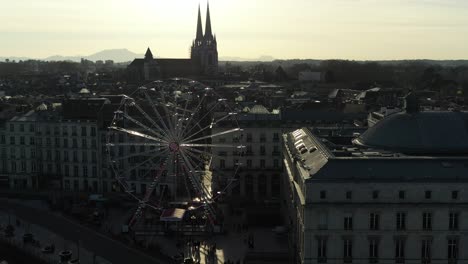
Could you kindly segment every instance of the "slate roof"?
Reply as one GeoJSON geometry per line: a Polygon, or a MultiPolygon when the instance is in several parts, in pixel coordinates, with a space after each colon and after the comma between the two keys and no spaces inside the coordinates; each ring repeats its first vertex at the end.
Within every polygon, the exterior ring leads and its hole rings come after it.
{"type": "Polygon", "coordinates": [[[377,181],[400,182],[441,182],[452,181],[450,182],[468,181],[468,155],[460,156],[436,156],[406,155],[401,153],[368,149],[349,148],[350,153],[346,156],[336,156],[334,150],[327,147],[324,140],[312,134],[310,128],[301,128],[304,132],[305,136],[295,138],[292,132],[287,135],[287,144],[290,156],[294,161],[302,176],[307,181],[358,181],[373,182],[377,181]],[[306,151],[297,148],[300,144],[304,144],[306,151]]]}
{"type": "Polygon", "coordinates": [[[353,142],[357,145],[414,154],[451,155],[468,154],[468,112],[423,112],[411,113],[401,112],[389,116],[379,122],[374,126],[370,128],[357,139],[353,142]]]}

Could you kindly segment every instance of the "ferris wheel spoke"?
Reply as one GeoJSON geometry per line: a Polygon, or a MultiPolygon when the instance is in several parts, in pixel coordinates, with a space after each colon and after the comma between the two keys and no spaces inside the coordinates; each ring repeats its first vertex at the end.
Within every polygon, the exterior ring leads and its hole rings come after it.
{"type": "Polygon", "coordinates": [[[186,154],[186,153],[182,151],[181,154],[183,158],[184,162],[184,164],[188,166],[190,170],[191,174],[190,174],[197,184],[200,189],[208,199],[211,195],[209,190],[206,187],[200,180],[197,176],[195,172],[196,172],[196,168],[192,165],[192,163],[190,159],[186,154]]]}
{"type": "MultiPolygon", "coordinates": [[[[159,168],[153,180],[150,185],[150,186],[147,187],[145,195],[143,201],[148,202],[151,195],[156,187],[158,182],[160,181],[162,174],[165,169],[165,165],[168,158],[166,157],[165,159],[160,162],[159,168]]],[[[155,165],[152,161],[151,163],[154,165],[155,165]]]]}
{"type": "Polygon", "coordinates": [[[184,148],[185,151],[192,152],[203,155],[212,156],[212,153],[210,152],[198,149],[189,147],[184,148]]]}
{"type": "MultiPolygon", "coordinates": [[[[133,170],[137,168],[141,167],[152,160],[152,159],[156,157],[153,156],[149,158],[140,163],[135,166],[130,167],[128,168],[124,171],[118,174],[122,175],[125,175],[132,171],[133,170]]],[[[165,150],[162,155],[168,152],[169,151],[165,150]]]]}
{"type": "Polygon", "coordinates": [[[195,127],[199,126],[199,125],[204,118],[210,115],[214,109],[215,109],[225,100],[223,99],[218,99],[218,102],[205,113],[190,129],[190,130],[187,131],[186,134],[190,134],[193,130],[195,127]]]}
{"type": "MultiPolygon", "coordinates": [[[[133,107],[134,106],[148,121],[156,128],[163,132],[165,130],[163,129],[142,109],[141,106],[135,103],[134,103],[133,107]]],[[[155,109],[155,106],[154,106],[151,101],[150,103],[153,109],[155,109]]],[[[164,121],[162,120],[159,121],[165,126],[164,121]]],[[[166,127],[166,132],[167,131],[168,131],[167,129],[166,127]]],[[[159,120],[159,117],[158,118],[159,120]]]]}
{"type": "Polygon", "coordinates": [[[196,169],[202,169],[200,170],[205,171],[205,161],[200,157],[193,153],[189,151],[185,151],[185,154],[190,158],[193,163],[194,164],[198,164],[200,165],[191,165],[196,169]]]}
{"type": "Polygon", "coordinates": [[[154,141],[164,143],[166,143],[166,141],[143,133],[132,130],[127,129],[119,127],[114,126],[110,126],[109,129],[124,133],[131,135],[148,139],[154,141]]]}
{"type": "MultiPolygon", "coordinates": [[[[186,116],[187,111],[188,113],[188,104],[190,100],[187,99],[185,103],[182,115],[182,118],[180,119],[181,121],[182,119],[181,124],[179,127],[178,132],[177,134],[179,138],[182,137],[182,131],[184,130],[183,121],[184,123],[186,116]]],[[[191,113],[193,114],[194,113],[190,111],[190,113],[191,113]]]]}
{"type": "Polygon", "coordinates": [[[137,142],[133,143],[106,143],[106,146],[109,147],[115,147],[136,146],[141,146],[158,147],[166,147],[169,145],[166,143],[144,143],[137,142]]]}
{"type": "Polygon", "coordinates": [[[234,128],[236,129],[232,129],[225,131],[217,133],[202,137],[194,139],[189,140],[184,142],[184,144],[185,144],[202,140],[210,138],[213,138],[237,132],[242,130],[239,128],[234,128]]]}
{"type": "MultiPolygon", "coordinates": [[[[216,216],[216,214],[212,206],[211,205],[211,199],[209,193],[199,181],[197,177],[186,171],[191,169],[186,167],[188,167],[186,163],[183,163],[183,167],[191,180],[196,184],[193,185],[198,185],[199,187],[199,194],[201,199],[204,203],[204,207],[206,211],[214,217],[216,216]]],[[[185,156],[184,159],[188,159],[185,156]]]]}
{"type": "MultiPolygon", "coordinates": [[[[164,120],[164,119],[157,109],[156,105],[157,105],[149,95],[146,90],[142,92],[149,103],[150,104],[153,111],[158,119],[159,123],[160,121],[162,125],[167,132],[168,130],[167,136],[169,132],[170,131],[168,125],[165,123],[170,121],[166,120],[168,119],[164,120]]],[[[159,126],[157,127],[160,129],[159,126]]],[[[161,130],[164,131],[162,128],[161,130]]],[[[167,114],[166,117],[167,119],[167,114]]]]}
{"type": "Polygon", "coordinates": [[[207,144],[189,143],[184,143],[179,146],[192,148],[195,147],[202,147],[219,148],[241,148],[243,147],[238,145],[220,144],[207,144]]]}
{"type": "Polygon", "coordinates": [[[158,154],[157,152],[162,150],[158,149],[150,149],[150,150],[142,152],[137,152],[132,154],[119,157],[114,158],[113,160],[117,161],[124,160],[129,158],[141,156],[145,156],[151,154],[153,154],[152,157],[156,157],[155,156],[154,154],[158,154]],[[156,153],[153,153],[154,152],[156,153]]]}
{"type": "MultiPolygon", "coordinates": [[[[151,128],[147,126],[125,113],[123,113],[124,117],[136,124],[142,128],[146,130],[151,132],[154,135],[160,138],[161,139],[163,139],[165,136],[157,132],[151,128]]],[[[157,127],[159,130],[163,132],[164,131],[157,127]]]]}
{"type": "Polygon", "coordinates": [[[162,106],[166,115],[169,131],[173,132],[171,133],[173,137],[175,136],[174,131],[174,126],[172,118],[173,118],[173,114],[169,109],[167,105],[168,103],[165,99],[165,95],[163,91],[161,89],[160,94],[160,95],[162,102],[161,106],[162,106]]]}
{"type": "Polygon", "coordinates": [[[196,112],[198,112],[206,97],[206,94],[204,94],[204,95],[196,107],[194,112],[191,115],[188,121],[187,122],[186,126],[184,128],[181,133],[181,136],[184,136],[184,134],[188,128],[194,117],[196,112]]]}
{"type": "Polygon", "coordinates": [[[227,115],[219,119],[212,122],[211,123],[211,124],[201,129],[195,133],[188,137],[183,140],[188,140],[194,137],[204,131],[208,129],[212,129],[214,125],[218,124],[218,123],[223,121],[232,116],[238,114],[236,113],[228,113],[227,115]]]}

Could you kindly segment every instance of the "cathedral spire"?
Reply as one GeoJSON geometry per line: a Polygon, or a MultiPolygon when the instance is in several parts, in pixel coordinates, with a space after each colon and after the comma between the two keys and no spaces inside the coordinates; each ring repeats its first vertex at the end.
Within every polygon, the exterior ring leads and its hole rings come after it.
{"type": "Polygon", "coordinates": [[[145,60],[151,60],[153,59],[153,55],[149,47],[148,48],[145,54],[145,60]]]}
{"type": "Polygon", "coordinates": [[[200,6],[199,4],[198,11],[198,18],[197,27],[196,40],[201,41],[203,38],[203,33],[202,24],[201,15],[200,6]]]}
{"type": "Polygon", "coordinates": [[[207,3],[207,14],[206,18],[205,35],[205,39],[211,39],[213,38],[211,26],[210,12],[209,7],[209,3],[207,3]]]}

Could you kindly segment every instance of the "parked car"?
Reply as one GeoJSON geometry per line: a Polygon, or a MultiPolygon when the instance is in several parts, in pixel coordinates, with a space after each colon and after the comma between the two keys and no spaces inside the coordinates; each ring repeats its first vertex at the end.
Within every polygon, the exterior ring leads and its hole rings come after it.
{"type": "Polygon", "coordinates": [[[42,248],[42,253],[47,254],[53,254],[55,251],[55,246],[53,244],[49,244],[42,248]]]}

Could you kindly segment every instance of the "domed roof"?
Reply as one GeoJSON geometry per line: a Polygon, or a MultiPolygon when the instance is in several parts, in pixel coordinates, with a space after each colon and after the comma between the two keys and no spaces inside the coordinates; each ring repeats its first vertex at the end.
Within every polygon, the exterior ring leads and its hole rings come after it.
{"type": "Polygon", "coordinates": [[[48,109],[47,105],[44,103],[40,104],[36,109],[38,111],[47,111],[48,109]]]}
{"type": "Polygon", "coordinates": [[[353,141],[354,144],[369,147],[395,151],[412,154],[440,154],[444,155],[459,154],[468,154],[468,112],[419,112],[413,113],[401,112],[389,116],[370,128],[358,138],[353,141]]]}
{"type": "Polygon", "coordinates": [[[82,88],[79,92],[79,94],[88,94],[91,92],[86,88],[82,88]]]}

